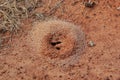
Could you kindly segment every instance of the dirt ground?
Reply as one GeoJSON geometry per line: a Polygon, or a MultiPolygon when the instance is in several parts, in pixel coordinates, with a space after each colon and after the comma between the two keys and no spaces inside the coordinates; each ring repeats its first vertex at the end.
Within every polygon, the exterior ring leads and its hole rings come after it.
{"type": "Polygon", "coordinates": [[[32,19],[27,19],[23,21],[24,25],[22,23],[22,34],[21,32],[14,37],[13,38],[11,42],[11,40],[7,43],[9,44],[1,49],[0,50],[0,80],[120,80],[120,8],[119,10],[120,5],[120,1],[118,0],[95,0],[93,1],[97,4],[95,6],[91,8],[87,7],[83,4],[84,0],[63,0],[60,2],[57,0],[44,0],[44,6],[36,9],[35,12],[42,12],[48,15],[64,21],[64,20],[74,24],[81,27],[82,31],[85,33],[86,41],[87,44],[85,49],[82,55],[80,55],[80,58],[78,63],[67,67],[62,67],[55,65],[51,64],[44,59],[37,55],[36,56],[36,51],[31,48],[30,43],[26,41],[29,40],[28,33],[29,35],[34,25],[32,23],[32,19]],[[93,41],[95,44],[95,46],[90,47],[89,44],[90,41],[93,41]]]}

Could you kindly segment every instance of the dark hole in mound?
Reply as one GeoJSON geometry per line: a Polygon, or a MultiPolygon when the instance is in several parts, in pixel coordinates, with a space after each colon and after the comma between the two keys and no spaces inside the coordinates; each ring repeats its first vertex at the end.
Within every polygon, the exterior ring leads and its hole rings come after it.
{"type": "Polygon", "coordinates": [[[55,42],[51,42],[52,47],[53,46],[57,46],[55,45],[62,43],[59,41],[55,42]]]}
{"type": "Polygon", "coordinates": [[[60,47],[56,47],[57,51],[58,50],[62,49],[60,47]]]}

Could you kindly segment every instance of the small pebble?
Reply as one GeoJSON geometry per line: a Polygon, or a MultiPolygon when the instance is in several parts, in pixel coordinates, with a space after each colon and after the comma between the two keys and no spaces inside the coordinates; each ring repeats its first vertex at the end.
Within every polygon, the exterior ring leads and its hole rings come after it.
{"type": "Polygon", "coordinates": [[[89,47],[94,47],[95,45],[96,44],[92,41],[89,41],[88,44],[89,47]]]}
{"type": "Polygon", "coordinates": [[[120,10],[120,7],[117,7],[117,10],[120,10]]]}

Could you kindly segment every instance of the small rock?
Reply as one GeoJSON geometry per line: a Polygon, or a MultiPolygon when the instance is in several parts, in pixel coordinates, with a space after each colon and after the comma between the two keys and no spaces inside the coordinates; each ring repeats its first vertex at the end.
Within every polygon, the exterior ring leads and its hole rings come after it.
{"type": "Polygon", "coordinates": [[[120,10],[120,7],[117,7],[117,10],[120,10]]]}
{"type": "Polygon", "coordinates": [[[89,41],[88,44],[89,47],[94,47],[95,45],[96,44],[92,41],[89,41]]]}
{"type": "Polygon", "coordinates": [[[85,3],[85,7],[92,8],[97,4],[94,2],[89,2],[91,1],[85,3]]]}

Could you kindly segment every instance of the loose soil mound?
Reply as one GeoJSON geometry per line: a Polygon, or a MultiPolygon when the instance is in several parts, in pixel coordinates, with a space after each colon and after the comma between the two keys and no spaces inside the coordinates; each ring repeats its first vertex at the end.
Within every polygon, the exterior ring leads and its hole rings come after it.
{"type": "Polygon", "coordinates": [[[75,63],[80,59],[77,58],[80,58],[80,54],[82,54],[85,47],[85,36],[81,30],[81,29],[76,26],[75,25],[68,22],[66,22],[58,20],[49,20],[47,21],[40,22],[35,24],[33,30],[32,29],[29,36],[31,39],[27,41],[32,44],[29,45],[32,46],[33,46],[36,52],[40,55],[41,55],[47,59],[44,60],[48,60],[51,64],[51,62],[58,65],[71,65],[75,63]]]}

